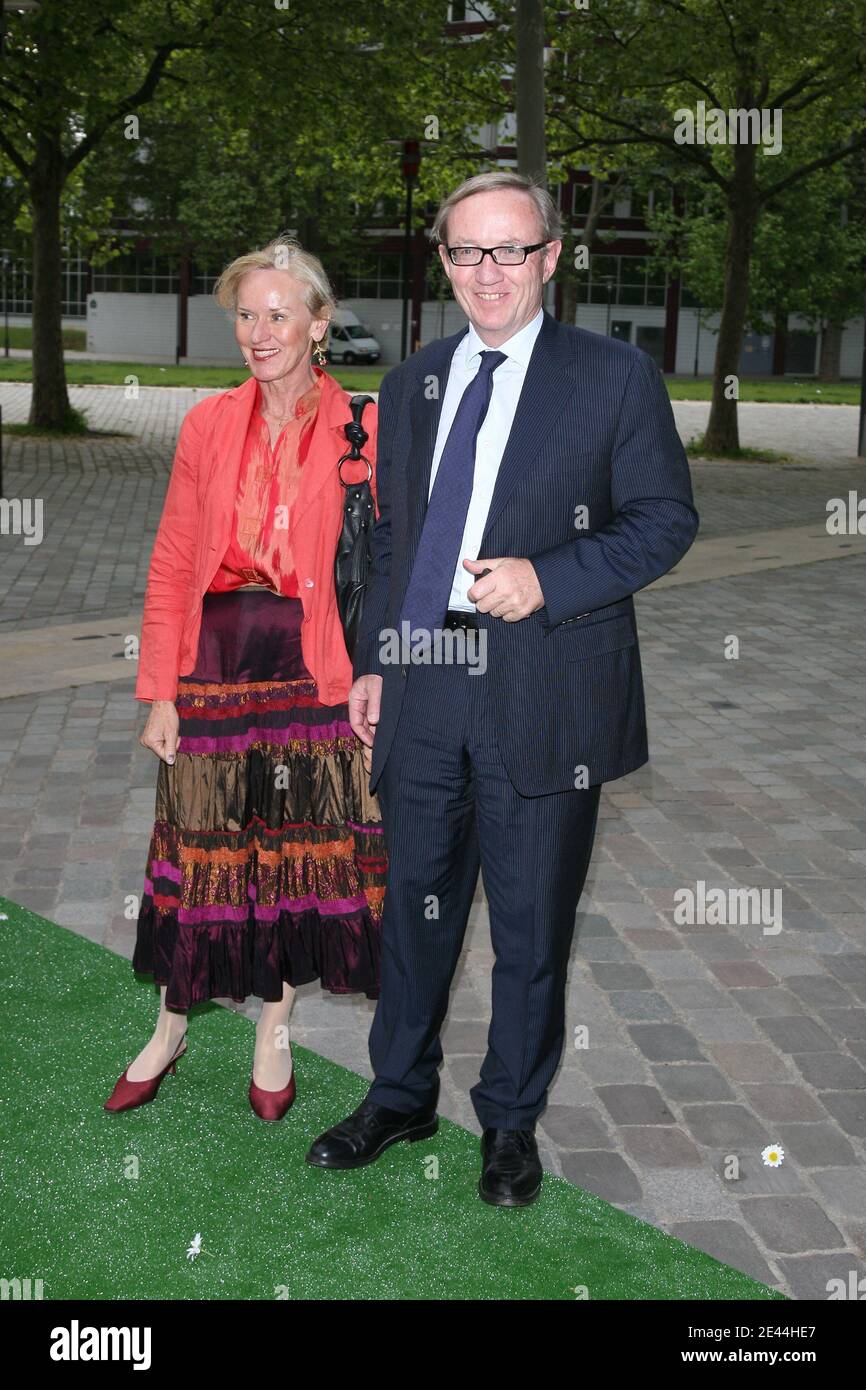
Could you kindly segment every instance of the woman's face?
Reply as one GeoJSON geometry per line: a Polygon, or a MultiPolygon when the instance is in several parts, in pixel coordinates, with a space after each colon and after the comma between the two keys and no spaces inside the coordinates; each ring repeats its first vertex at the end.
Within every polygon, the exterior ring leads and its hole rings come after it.
{"type": "Polygon", "coordinates": [[[253,376],[261,382],[272,382],[291,374],[309,360],[312,340],[319,340],[326,331],[328,319],[313,319],[303,300],[303,285],[285,270],[262,268],[247,272],[239,283],[234,325],[236,340],[253,376]]]}

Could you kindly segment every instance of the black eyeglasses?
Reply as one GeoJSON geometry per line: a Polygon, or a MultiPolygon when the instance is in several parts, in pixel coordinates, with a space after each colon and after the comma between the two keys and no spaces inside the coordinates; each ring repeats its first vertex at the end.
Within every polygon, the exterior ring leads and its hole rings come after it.
{"type": "Polygon", "coordinates": [[[527,255],[548,245],[547,240],[533,245],[519,247],[511,246],[501,246],[490,248],[484,248],[473,246],[459,246],[446,248],[452,263],[458,266],[468,266],[480,264],[488,254],[496,265],[516,265],[524,263],[527,255]]]}

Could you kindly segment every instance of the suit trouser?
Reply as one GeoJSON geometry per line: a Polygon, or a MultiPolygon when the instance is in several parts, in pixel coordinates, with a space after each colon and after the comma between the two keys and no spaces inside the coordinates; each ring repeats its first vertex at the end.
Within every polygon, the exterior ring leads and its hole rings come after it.
{"type": "Polygon", "coordinates": [[[561,1057],[564,1039],[566,975],[577,910],[593,845],[602,785],[530,797],[518,793],[507,776],[488,709],[489,680],[464,664],[408,665],[403,708],[377,788],[389,860],[382,928],[381,991],[368,1044],[375,1077],[368,1096],[378,1104],[403,1112],[432,1108],[437,1103],[442,1052],[439,1034],[447,1009],[450,987],[463,942],[480,863],[488,904],[494,961],[488,1049],[470,1098],[482,1128],[531,1129],[547,1102],[547,1089],[561,1057]]]}

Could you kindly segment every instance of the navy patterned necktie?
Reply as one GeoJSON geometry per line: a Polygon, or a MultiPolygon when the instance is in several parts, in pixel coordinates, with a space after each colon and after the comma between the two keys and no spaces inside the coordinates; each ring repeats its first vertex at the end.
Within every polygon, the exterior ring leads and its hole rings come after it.
{"type": "Polygon", "coordinates": [[[409,621],[412,630],[419,628],[428,633],[441,626],[445,618],[473,488],[477,436],[487,412],[493,389],[492,374],[508,355],[498,351],[482,351],[479,370],[462,395],[439,462],[412,571],[400,614],[400,622],[409,621]]]}

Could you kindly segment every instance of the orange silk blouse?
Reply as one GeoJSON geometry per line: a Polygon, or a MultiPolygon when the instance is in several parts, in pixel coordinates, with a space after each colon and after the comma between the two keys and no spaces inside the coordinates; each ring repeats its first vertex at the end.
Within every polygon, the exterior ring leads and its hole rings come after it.
{"type": "Polygon", "coordinates": [[[284,596],[298,597],[299,589],[289,542],[292,506],[297,493],[322,393],[323,375],[317,375],[315,384],[296,401],[294,415],[286,424],[272,448],[268,424],[261,414],[262,394],[259,386],[255,405],[251,412],[242,456],[230,542],[207,592],[224,592],[252,583],[263,585],[284,596]]]}

